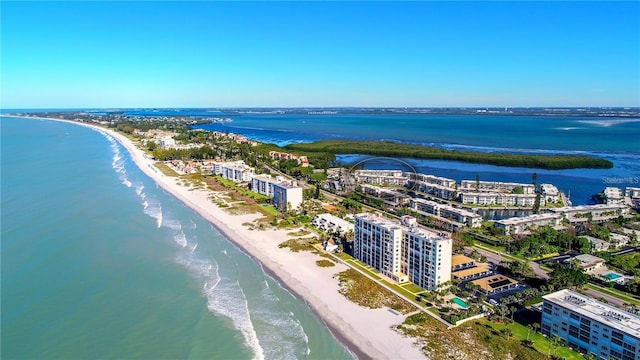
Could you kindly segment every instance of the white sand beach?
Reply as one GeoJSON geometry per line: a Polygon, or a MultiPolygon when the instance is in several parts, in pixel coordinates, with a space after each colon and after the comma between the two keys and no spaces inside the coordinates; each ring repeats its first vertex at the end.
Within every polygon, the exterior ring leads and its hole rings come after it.
{"type": "MultiPolygon", "coordinates": [[[[392,329],[395,325],[401,324],[406,317],[385,309],[367,309],[351,302],[338,292],[339,287],[338,280],[332,277],[337,273],[343,271],[348,267],[342,264],[331,267],[318,267],[315,262],[321,258],[309,252],[292,252],[287,248],[279,248],[278,245],[290,238],[286,233],[292,230],[252,230],[241,224],[258,218],[259,214],[233,215],[220,208],[209,199],[210,190],[196,190],[179,184],[176,177],[166,176],[154,166],[155,161],[151,159],[128,138],[112,130],[92,125],[70,121],[66,122],[87,126],[113,137],[127,149],[136,165],[165,190],[179,199],[215,226],[232,241],[261,263],[266,270],[278,279],[297,296],[301,297],[310,307],[327,325],[338,339],[360,358],[385,359],[422,359],[426,358],[415,344],[415,339],[404,337],[392,329]]],[[[58,119],[49,119],[57,121],[66,121],[58,119]]]]}

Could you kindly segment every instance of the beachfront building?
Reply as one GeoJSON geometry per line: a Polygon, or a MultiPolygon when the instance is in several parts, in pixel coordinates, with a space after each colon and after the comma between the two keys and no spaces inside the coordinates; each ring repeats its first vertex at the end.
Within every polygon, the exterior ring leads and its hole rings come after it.
{"type": "Polygon", "coordinates": [[[478,192],[501,193],[518,193],[532,195],[530,194],[535,194],[535,188],[533,184],[500,182],[488,181],[462,180],[460,184],[460,191],[467,192],[478,192]]]}
{"type": "Polygon", "coordinates": [[[222,176],[225,179],[231,180],[235,182],[250,182],[255,172],[254,168],[251,167],[245,164],[243,160],[237,160],[239,161],[213,163],[214,174],[222,176]]]}
{"type": "Polygon", "coordinates": [[[395,221],[382,217],[380,213],[372,214],[364,213],[355,216],[353,256],[368,265],[371,266],[384,275],[399,283],[406,282],[409,278],[405,273],[401,272],[401,250],[403,234],[403,227],[395,221]]]}
{"type": "Polygon", "coordinates": [[[303,188],[297,182],[280,177],[281,176],[274,178],[268,175],[254,175],[251,180],[251,190],[260,194],[268,196],[272,198],[272,204],[281,211],[293,210],[297,210],[303,202],[303,188]]]}
{"type": "Polygon", "coordinates": [[[354,224],[341,218],[334,215],[327,213],[316,215],[312,221],[313,225],[322,230],[327,231],[336,232],[344,234],[354,230],[354,224]]]}
{"type": "Polygon", "coordinates": [[[562,216],[558,214],[548,213],[541,214],[534,214],[523,217],[514,217],[496,221],[493,226],[503,230],[505,235],[509,236],[512,235],[526,234],[533,229],[542,226],[550,226],[557,228],[561,226],[562,216]]]}
{"type": "Polygon", "coordinates": [[[416,212],[422,215],[433,216],[453,221],[454,225],[459,228],[459,227],[466,226],[474,228],[477,227],[481,227],[482,223],[482,216],[466,209],[456,208],[450,205],[436,202],[419,198],[412,198],[410,202],[410,207],[416,212]]]}
{"type": "Polygon", "coordinates": [[[533,206],[537,195],[533,194],[502,193],[502,192],[462,192],[460,195],[460,200],[463,204],[474,205],[486,205],[509,206],[529,207],[533,206]]]}
{"type": "Polygon", "coordinates": [[[560,193],[557,187],[551,184],[540,184],[541,201],[541,205],[546,204],[559,202],[561,200],[560,193]]]}
{"type": "Polygon", "coordinates": [[[457,183],[455,180],[451,179],[418,173],[408,173],[408,181],[406,185],[410,189],[441,198],[449,200],[454,200],[457,196],[456,187],[457,189],[457,183]]]}
{"type": "Polygon", "coordinates": [[[354,173],[354,179],[356,183],[364,183],[376,185],[393,186],[403,186],[408,182],[408,177],[400,170],[355,170],[354,173]]]}
{"type": "Polygon", "coordinates": [[[582,353],[590,353],[596,355],[599,359],[634,360],[640,360],[640,316],[632,314],[573,291],[565,289],[543,296],[543,301],[541,325],[541,332],[545,335],[550,337],[556,335],[566,342],[569,346],[582,353]]]}
{"type": "Polygon", "coordinates": [[[401,206],[406,204],[410,202],[410,197],[396,190],[391,189],[367,184],[360,184],[359,189],[362,193],[377,198],[381,200],[386,204],[394,207],[401,206]]]}
{"type": "Polygon", "coordinates": [[[623,204],[625,203],[624,194],[622,190],[622,189],[615,187],[606,187],[603,191],[601,195],[603,199],[605,204],[623,204]]]}
{"type": "Polygon", "coordinates": [[[594,205],[585,205],[555,208],[549,208],[548,211],[556,214],[560,214],[573,224],[578,223],[592,221],[600,222],[609,220],[629,214],[629,209],[627,206],[620,204],[598,204],[594,205]]]}
{"type": "Polygon", "coordinates": [[[451,279],[451,261],[452,239],[419,226],[414,218],[410,216],[404,216],[400,222],[385,218],[378,214],[363,213],[355,216],[354,257],[373,267],[384,275],[399,283],[409,281],[427,290],[434,290],[451,279]]]}

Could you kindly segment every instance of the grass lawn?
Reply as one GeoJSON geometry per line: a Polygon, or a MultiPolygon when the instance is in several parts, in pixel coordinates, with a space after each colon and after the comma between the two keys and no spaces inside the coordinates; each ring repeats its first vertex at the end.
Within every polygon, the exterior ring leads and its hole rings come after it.
{"type": "MultiPolygon", "coordinates": [[[[541,333],[531,330],[529,334],[529,340],[535,342],[533,346],[536,350],[544,355],[547,355],[551,346],[551,354],[554,355],[554,348],[547,337],[543,336],[541,333]]],[[[527,338],[528,328],[518,323],[512,323],[508,325],[498,323],[486,322],[493,328],[499,331],[505,328],[510,329],[514,337],[520,340],[526,340],[527,338]]],[[[555,354],[559,357],[563,357],[569,360],[575,359],[576,360],[583,359],[582,355],[568,347],[564,346],[558,346],[555,354]]]]}
{"type": "Polygon", "coordinates": [[[176,177],[179,175],[167,165],[166,164],[161,162],[158,162],[153,165],[160,170],[164,175],[169,176],[176,177]]]}
{"type": "Polygon", "coordinates": [[[425,290],[412,283],[406,283],[401,285],[400,286],[400,287],[412,294],[414,295],[418,293],[424,292],[425,290]]]}
{"type": "Polygon", "coordinates": [[[281,213],[280,212],[278,209],[271,205],[263,204],[261,207],[264,211],[272,215],[277,216],[281,213]]]}

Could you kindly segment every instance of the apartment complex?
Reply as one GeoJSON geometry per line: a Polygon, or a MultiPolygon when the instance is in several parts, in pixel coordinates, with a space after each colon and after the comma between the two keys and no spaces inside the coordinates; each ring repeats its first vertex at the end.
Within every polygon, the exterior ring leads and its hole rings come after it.
{"type": "Polygon", "coordinates": [[[254,168],[251,167],[245,164],[243,160],[237,160],[239,161],[225,162],[220,162],[214,163],[213,168],[213,174],[220,175],[224,178],[236,182],[250,182],[254,174],[254,168]]]}
{"type": "Polygon", "coordinates": [[[561,225],[562,215],[550,213],[545,213],[541,214],[534,214],[523,217],[514,217],[497,221],[494,223],[494,227],[503,229],[505,235],[515,235],[527,233],[530,230],[542,226],[548,226],[557,227],[561,225]]]}
{"type": "Polygon", "coordinates": [[[354,175],[355,181],[359,183],[365,183],[377,185],[398,186],[402,186],[406,184],[409,178],[400,170],[355,170],[354,175]]]}
{"type": "Polygon", "coordinates": [[[521,190],[522,194],[535,194],[535,188],[533,184],[515,183],[468,180],[462,180],[460,186],[460,191],[469,192],[493,192],[508,193],[521,192],[516,190],[521,190]]]}
{"type": "Polygon", "coordinates": [[[590,220],[597,221],[604,221],[612,219],[629,214],[629,209],[627,206],[619,204],[597,204],[595,205],[583,205],[570,207],[552,208],[547,210],[553,213],[558,214],[563,216],[572,223],[586,222],[590,220]]]}
{"type": "Polygon", "coordinates": [[[451,277],[451,267],[452,239],[419,226],[414,218],[410,216],[404,216],[400,222],[385,218],[378,214],[363,213],[355,216],[354,256],[382,273],[397,282],[409,281],[427,290],[435,290],[443,283],[449,281],[451,277]]]}
{"type": "Polygon", "coordinates": [[[455,180],[436,176],[417,173],[409,173],[409,178],[407,186],[415,190],[441,198],[450,200],[454,200],[457,196],[456,188],[458,183],[455,180]]]}
{"type": "Polygon", "coordinates": [[[481,227],[482,223],[482,216],[466,209],[456,208],[447,204],[443,204],[433,201],[417,198],[413,198],[410,202],[410,207],[417,212],[424,215],[431,215],[454,221],[454,222],[474,228],[477,227],[481,227]]]}
{"type": "Polygon", "coordinates": [[[296,210],[303,203],[303,188],[294,181],[288,180],[282,177],[273,178],[267,175],[255,175],[251,180],[251,190],[260,194],[266,195],[272,197],[272,204],[281,211],[296,210]]]}
{"type": "Polygon", "coordinates": [[[548,336],[557,335],[571,347],[583,353],[592,353],[600,359],[633,360],[640,360],[640,316],[632,314],[573,291],[565,289],[554,293],[543,296],[543,302],[541,326],[542,333],[548,336]]]}

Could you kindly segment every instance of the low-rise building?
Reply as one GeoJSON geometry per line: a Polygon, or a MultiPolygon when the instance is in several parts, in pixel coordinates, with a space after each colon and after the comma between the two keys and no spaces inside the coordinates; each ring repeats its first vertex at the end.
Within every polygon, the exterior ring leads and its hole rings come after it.
{"type": "Polygon", "coordinates": [[[452,255],[451,263],[452,265],[452,271],[457,271],[468,268],[474,267],[476,266],[475,261],[475,260],[471,258],[461,254],[452,255]]]}
{"type": "Polygon", "coordinates": [[[557,187],[551,184],[545,184],[540,185],[541,200],[541,204],[557,203],[561,200],[559,191],[557,187]]]}
{"type": "Polygon", "coordinates": [[[623,204],[625,203],[624,194],[622,190],[622,189],[615,187],[606,187],[603,191],[601,195],[604,200],[605,204],[623,204]]]}
{"type": "Polygon", "coordinates": [[[471,280],[485,277],[492,274],[492,270],[486,265],[479,265],[477,266],[456,271],[452,271],[452,276],[462,281],[467,281],[471,280]]]}
{"type": "Polygon", "coordinates": [[[570,347],[584,354],[591,353],[604,360],[612,359],[621,360],[640,360],[640,316],[632,314],[573,291],[565,289],[543,296],[543,301],[541,325],[541,332],[545,335],[550,337],[556,335],[566,342],[570,347]]]}
{"type": "Polygon", "coordinates": [[[604,251],[608,250],[611,246],[612,245],[608,242],[591,236],[580,236],[584,238],[585,238],[591,243],[591,247],[592,251],[604,251]]]}
{"type": "Polygon", "coordinates": [[[517,193],[535,195],[535,188],[533,184],[518,183],[514,183],[491,181],[462,180],[460,184],[460,191],[465,192],[488,192],[511,193],[517,193]]]}
{"type": "Polygon", "coordinates": [[[457,183],[455,180],[436,176],[417,173],[408,173],[409,179],[406,185],[410,189],[448,200],[454,200],[457,196],[457,183]]]}
{"type": "Polygon", "coordinates": [[[354,178],[357,183],[364,183],[376,185],[395,186],[403,186],[408,182],[408,178],[403,171],[399,170],[355,170],[354,173],[354,178]]]}
{"type": "Polygon", "coordinates": [[[341,218],[334,215],[327,213],[316,215],[312,221],[312,224],[318,228],[325,231],[329,231],[341,233],[347,233],[354,230],[354,224],[341,218]]]}
{"type": "Polygon", "coordinates": [[[413,198],[410,202],[410,207],[415,211],[421,214],[434,216],[452,220],[466,226],[474,228],[482,226],[482,216],[466,209],[456,208],[450,205],[436,202],[419,198],[413,198]]]}
{"type": "Polygon", "coordinates": [[[514,217],[497,221],[494,223],[494,227],[502,229],[506,235],[514,235],[525,234],[531,229],[542,226],[546,226],[559,227],[561,224],[562,216],[558,214],[548,213],[544,213],[542,214],[534,214],[523,217],[514,217]]]}
{"type": "Polygon", "coordinates": [[[572,223],[578,223],[592,221],[605,221],[629,214],[629,207],[621,204],[598,204],[594,205],[585,205],[554,208],[549,208],[548,211],[564,216],[566,219],[572,223]]]}
{"type": "Polygon", "coordinates": [[[478,205],[488,205],[509,206],[530,207],[534,205],[537,195],[525,193],[525,194],[494,192],[462,192],[460,195],[460,200],[463,204],[478,205]]]}
{"type": "Polygon", "coordinates": [[[394,207],[401,206],[406,204],[410,202],[410,197],[403,193],[396,190],[391,189],[367,184],[360,184],[359,188],[364,194],[372,196],[381,200],[386,204],[394,207]]]}
{"type": "Polygon", "coordinates": [[[486,277],[475,280],[471,282],[479,287],[481,291],[487,294],[493,294],[517,288],[519,283],[515,280],[500,274],[496,274],[491,276],[486,277]]]}
{"type": "Polygon", "coordinates": [[[588,254],[582,254],[574,257],[574,258],[566,260],[569,262],[573,262],[574,260],[578,261],[577,265],[586,273],[591,273],[595,271],[604,266],[606,262],[604,259],[588,254]]]}

